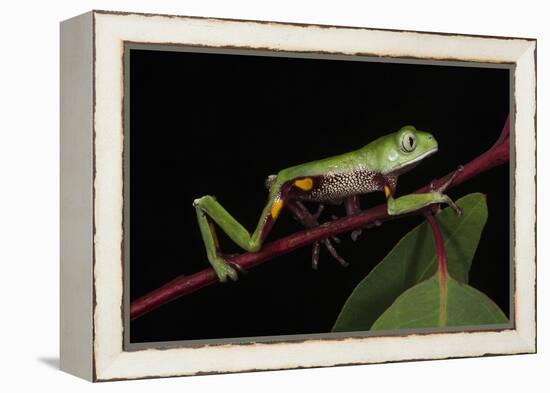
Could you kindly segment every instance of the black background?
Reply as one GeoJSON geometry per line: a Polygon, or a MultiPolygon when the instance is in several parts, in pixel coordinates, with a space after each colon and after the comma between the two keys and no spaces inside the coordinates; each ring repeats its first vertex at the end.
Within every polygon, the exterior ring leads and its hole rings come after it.
{"type": "MultiPolygon", "coordinates": [[[[131,178],[130,299],[135,299],[182,274],[191,274],[209,266],[192,205],[193,198],[211,194],[250,231],[254,229],[266,199],[265,178],[286,167],[354,150],[409,123],[434,134],[439,143],[439,152],[399,179],[398,195],[403,195],[469,161],[490,147],[498,137],[509,110],[509,70],[498,69],[196,53],[143,50],[130,51],[130,174],[131,178]]],[[[406,218],[366,231],[355,244],[346,233],[337,249],[352,266],[343,268],[322,249],[318,272],[311,269],[311,247],[306,247],[254,267],[236,283],[213,285],[161,307],[131,323],[130,342],[143,342],[318,333],[329,332],[344,302],[354,288],[404,234],[420,222],[419,218],[406,218]]],[[[494,300],[509,315],[509,167],[501,165],[448,192],[455,199],[471,192],[485,192],[488,198],[489,218],[470,271],[470,284],[494,300]]],[[[282,214],[268,239],[276,239],[302,229],[288,214],[282,214]]],[[[363,208],[384,202],[381,193],[361,197],[363,208]]],[[[222,232],[218,231],[224,252],[241,252],[222,232]]],[[[329,207],[324,215],[325,221],[332,214],[343,215],[343,207],[329,207]]]]}

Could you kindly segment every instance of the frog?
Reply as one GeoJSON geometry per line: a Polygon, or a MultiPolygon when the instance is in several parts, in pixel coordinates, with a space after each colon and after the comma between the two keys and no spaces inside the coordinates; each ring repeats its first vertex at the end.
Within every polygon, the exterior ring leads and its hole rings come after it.
{"type": "MultiPolygon", "coordinates": [[[[444,191],[452,179],[439,187],[431,186],[429,192],[408,194],[400,197],[395,196],[398,178],[438,151],[438,142],[430,132],[418,130],[413,125],[407,125],[394,132],[384,135],[353,151],[289,167],[267,177],[265,185],[268,190],[267,202],[264,207],[255,230],[251,233],[242,225],[211,195],[205,195],[193,201],[199,227],[206,251],[206,255],[220,282],[236,281],[242,268],[221,253],[214,223],[224,231],[232,241],[245,251],[258,253],[281,213],[286,207],[292,210],[295,218],[308,228],[319,225],[317,220],[325,204],[344,204],[347,215],[356,214],[361,211],[358,196],[374,192],[383,192],[386,200],[386,209],[389,216],[395,216],[410,213],[432,205],[447,204],[460,214],[460,209],[444,191]],[[317,213],[311,214],[303,202],[312,202],[320,204],[317,213]]],[[[347,266],[347,262],[337,254],[329,238],[322,241],[329,251],[343,266],[347,266]]],[[[317,267],[319,247],[317,242],[314,252],[313,268],[317,267]]],[[[356,240],[361,230],[352,232],[352,239],[356,240]]]]}

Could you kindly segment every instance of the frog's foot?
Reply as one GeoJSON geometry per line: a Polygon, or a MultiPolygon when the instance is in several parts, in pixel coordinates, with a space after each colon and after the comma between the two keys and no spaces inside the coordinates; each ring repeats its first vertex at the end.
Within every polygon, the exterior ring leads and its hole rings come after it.
{"type": "Polygon", "coordinates": [[[362,229],[357,229],[353,231],[352,231],[350,236],[352,240],[353,241],[355,242],[362,233],[362,229]]]}
{"type": "Polygon", "coordinates": [[[319,242],[315,242],[313,245],[312,250],[312,268],[313,270],[317,270],[318,268],[319,256],[320,250],[320,246],[319,242]]]}
{"type": "Polygon", "coordinates": [[[436,187],[435,183],[433,180],[430,184],[430,191],[435,192],[443,193],[455,179],[464,169],[464,168],[461,164],[442,185],[438,187],[436,187]]]}
{"type": "MultiPolygon", "coordinates": [[[[317,211],[313,214],[309,212],[305,205],[299,201],[292,201],[287,205],[290,209],[295,219],[308,229],[314,228],[320,226],[318,219],[323,211],[325,205],[319,204],[317,211]]],[[[339,256],[331,242],[339,243],[340,239],[335,236],[318,241],[313,244],[312,255],[312,267],[315,271],[318,267],[320,249],[320,243],[323,243],[331,255],[343,266],[348,266],[348,263],[343,258],[339,256]]]]}
{"type": "Polygon", "coordinates": [[[247,274],[249,270],[247,270],[238,263],[233,261],[233,259],[240,255],[242,255],[238,253],[218,253],[218,256],[224,260],[224,262],[232,267],[240,274],[247,274]]]}
{"type": "Polygon", "coordinates": [[[235,262],[230,260],[226,260],[227,265],[228,264],[236,270],[240,274],[248,274],[248,270],[247,270],[239,264],[235,262]]]}
{"type": "MultiPolygon", "coordinates": [[[[352,231],[350,235],[351,239],[355,242],[363,232],[362,228],[360,228],[352,231]]],[[[378,226],[382,224],[378,221],[378,224],[374,223],[375,224],[370,224],[363,227],[364,228],[367,229],[371,228],[373,226],[378,226]]],[[[335,236],[331,238],[337,243],[340,243],[340,239],[335,236]]],[[[335,215],[332,215],[331,217],[333,221],[334,221],[341,218],[335,215]]]]}
{"type": "MultiPolygon", "coordinates": [[[[365,225],[361,228],[368,229],[369,229],[381,226],[382,224],[383,223],[379,220],[375,220],[375,221],[365,225]]],[[[363,231],[362,229],[357,229],[353,231],[352,230],[351,237],[352,241],[356,241],[363,231]]]]}
{"type": "Polygon", "coordinates": [[[323,240],[315,242],[313,246],[312,253],[312,270],[318,270],[318,265],[320,249],[320,242],[322,242],[325,246],[333,258],[339,262],[342,267],[346,267],[350,264],[344,260],[337,252],[332,244],[331,239],[323,239],[323,240]]]}
{"type": "Polygon", "coordinates": [[[324,239],[322,241],[329,252],[333,258],[337,260],[342,267],[348,267],[349,263],[344,260],[337,252],[331,242],[330,239],[324,239]]]}
{"type": "Polygon", "coordinates": [[[219,281],[223,283],[226,282],[228,277],[233,281],[238,281],[238,276],[237,272],[233,266],[237,267],[237,269],[243,269],[239,265],[233,262],[227,261],[220,257],[218,257],[212,261],[211,264],[216,273],[218,277],[219,281]]]}
{"type": "Polygon", "coordinates": [[[436,196],[437,200],[431,203],[432,204],[426,208],[431,211],[432,214],[438,214],[441,210],[440,204],[444,203],[453,209],[456,215],[460,216],[462,213],[462,209],[447,195],[437,191],[432,191],[431,194],[436,196]]]}
{"type": "Polygon", "coordinates": [[[443,194],[444,202],[445,203],[451,207],[454,211],[456,215],[460,216],[462,214],[462,210],[451,198],[446,195],[443,194]]]}
{"type": "Polygon", "coordinates": [[[430,191],[433,193],[438,194],[439,198],[442,199],[440,203],[444,203],[450,206],[454,210],[457,215],[461,215],[462,211],[451,198],[444,194],[443,193],[455,179],[464,169],[464,168],[461,164],[452,174],[441,186],[437,187],[433,181],[430,184],[430,191]]]}
{"type": "Polygon", "coordinates": [[[365,228],[368,229],[374,228],[376,227],[380,227],[382,225],[382,221],[378,220],[376,220],[370,223],[366,224],[365,228]]]}

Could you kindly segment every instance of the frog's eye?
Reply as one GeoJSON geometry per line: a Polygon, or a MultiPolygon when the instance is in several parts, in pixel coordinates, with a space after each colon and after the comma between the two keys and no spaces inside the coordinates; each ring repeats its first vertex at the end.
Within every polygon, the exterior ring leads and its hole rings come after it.
{"type": "Polygon", "coordinates": [[[410,132],[407,132],[403,134],[401,142],[401,147],[404,152],[412,152],[416,147],[416,137],[414,133],[410,132]]]}

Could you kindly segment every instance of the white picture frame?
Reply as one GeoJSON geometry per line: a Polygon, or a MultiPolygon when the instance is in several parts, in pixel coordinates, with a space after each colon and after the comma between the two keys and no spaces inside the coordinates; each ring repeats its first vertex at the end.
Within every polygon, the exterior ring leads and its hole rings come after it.
{"type": "Polygon", "coordinates": [[[347,27],[322,26],[175,16],[92,11],[61,23],[61,369],[91,381],[97,381],[295,368],[465,357],[536,352],[536,39],[489,37],[347,27]],[[287,53],[324,54],[328,56],[373,56],[381,60],[410,59],[429,62],[448,61],[507,64],[513,67],[514,109],[511,126],[515,133],[513,152],[514,264],[513,322],[510,328],[493,331],[446,332],[397,336],[351,337],[335,340],[315,338],[299,342],[208,345],[188,347],[124,349],[124,309],[123,228],[124,196],[123,185],[124,149],[124,47],[128,42],[158,45],[178,45],[222,49],[259,50],[287,53]]]}

